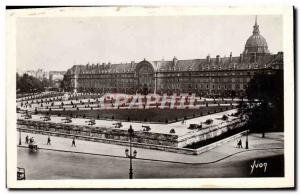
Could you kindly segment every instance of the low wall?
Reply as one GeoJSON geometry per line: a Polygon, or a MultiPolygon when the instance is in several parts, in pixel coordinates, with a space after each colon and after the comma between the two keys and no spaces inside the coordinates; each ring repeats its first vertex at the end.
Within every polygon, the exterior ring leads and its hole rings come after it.
{"type": "Polygon", "coordinates": [[[196,129],[178,138],[178,147],[184,147],[191,144],[205,141],[209,139],[214,138],[234,129],[240,128],[245,125],[246,122],[241,120],[240,118],[235,118],[230,121],[224,121],[215,125],[208,126],[204,128],[198,129],[196,129]]]}
{"type": "MultiPolygon", "coordinates": [[[[80,140],[91,141],[95,142],[113,144],[125,146],[129,146],[129,142],[127,141],[118,140],[110,139],[106,139],[95,137],[80,135],[76,135],[58,132],[56,132],[40,130],[25,128],[19,128],[16,130],[23,132],[37,134],[48,135],[66,138],[70,138],[71,139],[75,137],[80,140]]],[[[159,145],[150,144],[142,143],[132,142],[133,147],[135,147],[147,149],[159,150],[164,151],[171,152],[194,155],[196,154],[195,150],[191,149],[173,147],[169,146],[159,145]]]]}
{"type": "Polygon", "coordinates": [[[229,137],[216,142],[208,145],[206,146],[204,146],[195,150],[194,149],[195,153],[193,154],[198,155],[200,154],[208,151],[215,148],[216,147],[223,144],[236,139],[241,137],[242,136],[247,132],[245,131],[239,133],[229,137]]]}
{"type": "MultiPolygon", "coordinates": [[[[18,128],[25,128],[45,131],[46,132],[56,132],[62,134],[67,134],[73,136],[78,136],[91,137],[109,140],[129,141],[128,131],[126,130],[110,127],[104,127],[82,126],[70,124],[56,123],[46,122],[42,121],[38,121],[26,120],[18,119],[17,122],[18,128]]],[[[174,134],[167,134],[157,133],[142,131],[134,131],[134,136],[131,141],[137,143],[142,143],[154,145],[160,145],[174,147],[178,147],[178,135],[174,134]]]]}
{"type": "MultiPolygon", "coordinates": [[[[135,131],[131,142],[151,145],[172,147],[175,148],[183,148],[194,143],[203,142],[221,135],[227,132],[243,126],[245,122],[238,118],[234,118],[229,121],[224,121],[220,123],[213,125],[207,126],[201,129],[192,130],[188,133],[184,135],[180,136],[173,134],[167,134],[150,132],[142,131],[135,131]]],[[[71,124],[59,123],[54,123],[42,121],[38,121],[18,119],[17,124],[18,128],[22,128],[45,131],[46,132],[51,132],[61,134],[66,134],[70,136],[86,137],[93,138],[98,138],[102,141],[117,141],[128,142],[129,140],[128,131],[126,130],[110,127],[104,127],[84,126],[71,124]]]]}

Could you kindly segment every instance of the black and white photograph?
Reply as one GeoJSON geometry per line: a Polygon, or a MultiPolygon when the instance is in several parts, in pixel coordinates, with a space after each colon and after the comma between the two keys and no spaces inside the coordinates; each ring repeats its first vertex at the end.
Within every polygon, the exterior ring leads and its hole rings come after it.
{"type": "Polygon", "coordinates": [[[294,87],[293,36],[293,7],[64,7],[20,9],[6,8],[6,20],[7,60],[10,65],[6,73],[7,101],[7,175],[8,187],[15,188],[289,188],[294,187],[294,87]]]}

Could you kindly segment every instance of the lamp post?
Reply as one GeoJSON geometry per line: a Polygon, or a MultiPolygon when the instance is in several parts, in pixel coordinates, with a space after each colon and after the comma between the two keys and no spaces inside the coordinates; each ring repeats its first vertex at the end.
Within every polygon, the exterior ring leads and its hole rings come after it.
{"type": "Polygon", "coordinates": [[[248,144],[248,136],[249,130],[247,130],[246,133],[246,142],[245,149],[249,149],[248,144]]]}
{"type": "Polygon", "coordinates": [[[134,134],[134,129],[133,131],[131,124],[129,130],[128,128],[129,140],[129,146],[130,146],[129,150],[127,149],[126,148],[125,153],[126,157],[128,157],[130,161],[129,174],[129,179],[133,179],[133,174],[132,163],[132,159],[135,158],[136,158],[137,152],[135,149],[132,154],[132,149],[131,138],[132,138],[134,134]]]}
{"type": "Polygon", "coordinates": [[[21,129],[19,129],[19,145],[23,145],[21,143],[21,129]]]}

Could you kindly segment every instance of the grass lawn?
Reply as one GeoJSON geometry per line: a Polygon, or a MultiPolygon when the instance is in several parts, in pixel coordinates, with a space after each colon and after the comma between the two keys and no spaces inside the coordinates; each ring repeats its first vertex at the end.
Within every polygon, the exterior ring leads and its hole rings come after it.
{"type": "Polygon", "coordinates": [[[78,117],[85,118],[104,119],[126,121],[136,121],[147,122],[164,123],[168,123],[175,122],[181,120],[185,117],[187,119],[206,115],[231,109],[229,106],[225,107],[202,107],[199,109],[122,109],[100,110],[84,110],[74,111],[76,110],[57,111],[53,110],[49,112],[50,115],[69,116],[74,117],[72,118],[78,117]]]}

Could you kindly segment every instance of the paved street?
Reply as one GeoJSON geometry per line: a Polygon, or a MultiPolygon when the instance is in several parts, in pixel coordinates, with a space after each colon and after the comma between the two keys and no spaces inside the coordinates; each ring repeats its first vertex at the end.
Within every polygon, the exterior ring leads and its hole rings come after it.
{"type": "MultiPolygon", "coordinates": [[[[219,162],[210,164],[179,164],[153,161],[139,160],[133,160],[134,178],[188,178],[215,177],[219,178],[224,177],[274,176],[283,176],[283,155],[272,154],[272,151],[266,151],[264,152],[257,152],[255,158],[251,157],[245,152],[219,162]],[[254,173],[250,175],[252,161],[257,160],[269,164],[266,173],[261,169],[255,169],[254,173]]],[[[36,154],[28,152],[28,148],[18,148],[18,166],[25,167],[27,179],[88,179],[111,178],[128,178],[129,159],[125,158],[115,158],[100,156],[71,153],[60,152],[45,150],[41,150],[36,154]]]]}
{"type": "MultiPolygon", "coordinates": [[[[140,178],[160,178],[183,177],[239,177],[250,176],[249,172],[250,164],[254,160],[260,159],[273,161],[273,164],[283,163],[283,148],[283,133],[268,133],[265,139],[261,139],[261,134],[252,134],[249,136],[250,148],[249,150],[235,148],[237,139],[224,144],[210,151],[197,156],[180,154],[137,148],[139,158],[134,160],[135,177],[140,178]]],[[[51,137],[51,145],[46,145],[47,140],[47,136],[35,134],[28,134],[29,138],[33,136],[41,149],[36,153],[32,153],[25,147],[18,147],[18,166],[26,168],[26,175],[28,179],[85,178],[127,178],[128,174],[128,158],[124,158],[125,154],[124,151],[126,147],[122,146],[76,140],[76,148],[71,147],[71,139],[56,137],[51,137]]],[[[22,133],[23,140],[27,134],[22,133]]],[[[245,137],[242,137],[243,143],[245,142],[245,137]]],[[[279,174],[284,172],[280,169],[279,174]]],[[[264,174],[261,176],[268,176],[268,174],[264,174]]],[[[21,145],[25,145],[24,140],[21,145]]]]}

